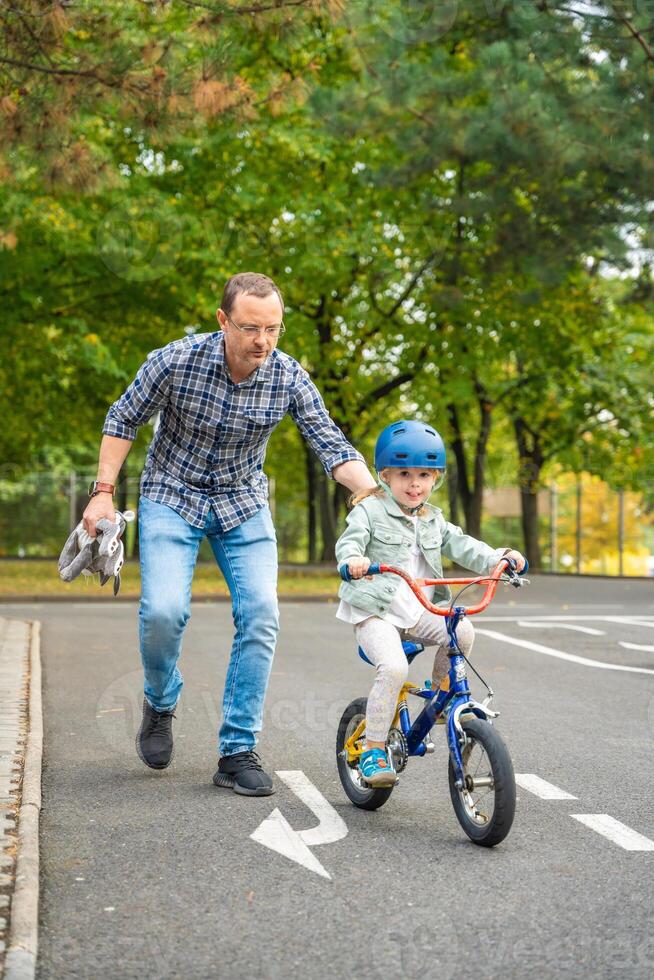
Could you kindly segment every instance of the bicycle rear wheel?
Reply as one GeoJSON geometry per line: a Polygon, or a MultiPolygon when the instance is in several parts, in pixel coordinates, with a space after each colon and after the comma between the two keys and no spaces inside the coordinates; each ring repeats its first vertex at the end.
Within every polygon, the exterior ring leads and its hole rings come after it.
{"type": "Polygon", "coordinates": [[[451,758],[449,764],[449,783],[451,799],[458,820],[468,837],[476,844],[489,847],[500,843],[509,833],[515,815],[516,793],[515,778],[512,762],[504,741],[495,728],[486,721],[476,718],[461,722],[467,738],[462,751],[465,785],[460,788],[456,786],[456,777],[451,758]]]}
{"type": "MultiPolygon", "coordinates": [[[[350,762],[347,758],[345,750],[345,744],[355,732],[360,723],[365,720],[367,704],[367,698],[360,698],[351,702],[345,710],[340,720],[336,742],[337,765],[340,780],[346,794],[353,804],[360,808],[368,810],[376,810],[388,800],[394,787],[376,788],[371,787],[362,780],[358,770],[358,761],[350,762]]],[[[365,739],[365,729],[361,733],[360,740],[365,739]]]]}

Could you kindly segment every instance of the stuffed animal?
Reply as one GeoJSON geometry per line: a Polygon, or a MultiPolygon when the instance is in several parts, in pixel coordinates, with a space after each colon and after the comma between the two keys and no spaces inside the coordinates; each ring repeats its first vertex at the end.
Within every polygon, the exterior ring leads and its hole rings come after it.
{"type": "Polygon", "coordinates": [[[92,538],[84,528],[82,520],[70,534],[63,548],[58,561],[59,574],[62,580],[69,582],[73,580],[81,573],[88,576],[98,573],[102,587],[114,576],[113,592],[116,596],[120,587],[120,572],[124,562],[124,547],[121,539],[127,523],[134,521],[134,512],[129,510],[124,512],[116,511],[114,523],[107,518],[98,519],[96,526],[97,537],[92,538]]]}

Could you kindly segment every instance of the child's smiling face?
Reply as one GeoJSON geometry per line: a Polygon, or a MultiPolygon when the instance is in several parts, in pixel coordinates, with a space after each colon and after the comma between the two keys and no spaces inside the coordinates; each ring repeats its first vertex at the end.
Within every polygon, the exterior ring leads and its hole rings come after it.
{"type": "Polygon", "coordinates": [[[413,509],[419,506],[429,497],[436,479],[440,474],[440,470],[413,468],[402,469],[393,467],[386,469],[380,474],[390,488],[393,495],[403,508],[413,509]]]}

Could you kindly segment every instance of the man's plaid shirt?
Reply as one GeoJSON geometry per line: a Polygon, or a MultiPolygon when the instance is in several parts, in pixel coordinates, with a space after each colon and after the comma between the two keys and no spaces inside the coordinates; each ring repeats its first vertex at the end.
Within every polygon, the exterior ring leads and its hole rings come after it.
{"type": "Polygon", "coordinates": [[[152,352],[122,396],[110,407],[102,431],[106,435],[133,440],[138,430],[157,410],[161,412],[160,423],[150,445],[140,483],[141,494],[154,501],[169,505],[192,525],[203,529],[211,508],[224,532],[244,522],[268,502],[268,486],[263,467],[267,442],[274,428],[288,412],[330,476],[334,467],[348,460],[364,460],[330,418],[320,394],[301,364],[276,348],[256,371],[238,385],[231,380],[224,357],[224,334],[220,332],[185,337],[152,352]]]}

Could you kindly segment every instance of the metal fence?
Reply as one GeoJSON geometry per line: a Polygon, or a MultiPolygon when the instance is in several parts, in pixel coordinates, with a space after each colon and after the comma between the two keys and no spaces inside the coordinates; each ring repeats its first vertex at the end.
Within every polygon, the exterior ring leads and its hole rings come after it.
{"type": "MultiPolygon", "coordinates": [[[[560,572],[614,575],[654,575],[654,514],[647,508],[647,498],[635,493],[614,491],[597,478],[584,475],[580,478],[566,476],[539,493],[539,529],[543,569],[560,572]]],[[[20,481],[0,480],[0,558],[57,557],[70,530],[79,522],[88,500],[88,483],[95,478],[95,472],[55,474],[48,472],[34,472],[20,481]]],[[[520,548],[522,540],[519,494],[514,487],[487,490],[481,536],[494,546],[508,545],[520,548]]],[[[275,494],[275,481],[270,480],[271,508],[276,521],[281,562],[300,562],[306,560],[307,516],[303,509],[288,504],[283,493],[275,494]]],[[[117,487],[116,505],[125,509],[137,510],[140,477],[126,477],[117,487]]],[[[135,521],[126,528],[126,552],[132,557],[138,550],[137,526],[135,521]]],[[[200,560],[214,560],[206,540],[200,551],[200,560]]]]}

